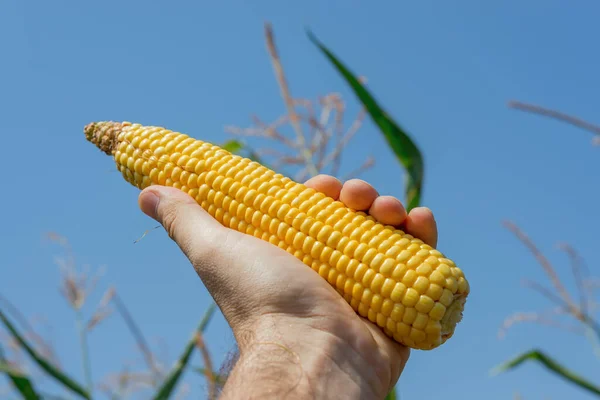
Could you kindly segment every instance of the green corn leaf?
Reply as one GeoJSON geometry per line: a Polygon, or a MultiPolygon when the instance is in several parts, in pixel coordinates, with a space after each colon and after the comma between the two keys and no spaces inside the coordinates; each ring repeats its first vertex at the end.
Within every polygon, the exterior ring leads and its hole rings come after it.
{"type": "Polygon", "coordinates": [[[524,353],[496,367],[492,370],[492,374],[495,375],[515,368],[527,361],[534,361],[539,363],[552,372],[569,382],[600,397],[600,387],[593,384],[577,374],[561,365],[540,350],[535,349],[524,353]]]}
{"type": "Polygon", "coordinates": [[[345,65],[327,48],[320,42],[312,32],[308,31],[309,38],[326,56],[348,83],[384,136],[392,150],[407,172],[407,179],[405,189],[407,212],[420,204],[424,175],[424,165],[423,158],[420,151],[409,136],[380,106],[375,99],[365,87],[345,65]]]}
{"type": "Polygon", "coordinates": [[[262,160],[255,151],[251,149],[248,145],[238,140],[230,140],[221,145],[220,147],[229,152],[233,154],[239,155],[250,159],[263,165],[268,168],[268,167],[262,160]]]}
{"type": "Polygon", "coordinates": [[[156,394],[153,398],[155,400],[166,400],[171,396],[184,370],[191,358],[192,353],[196,346],[196,332],[204,332],[216,310],[216,306],[213,302],[206,311],[197,329],[188,342],[182,354],[177,362],[166,378],[163,384],[156,394]]]}
{"type": "Polygon", "coordinates": [[[393,388],[390,393],[386,396],[385,400],[397,400],[396,392],[395,388],[393,388]]]}
{"type": "Polygon", "coordinates": [[[244,148],[244,144],[237,140],[230,140],[226,142],[221,146],[224,150],[225,150],[231,153],[238,154],[244,148]]]}
{"type": "Polygon", "coordinates": [[[0,319],[7,329],[19,343],[22,347],[37,364],[39,367],[71,391],[86,399],[90,400],[91,398],[89,394],[82,386],[62,372],[48,361],[36,352],[33,348],[16,329],[0,309],[0,319]]]}
{"type": "Polygon", "coordinates": [[[30,400],[36,400],[40,399],[40,397],[35,390],[31,382],[27,376],[19,373],[18,371],[11,370],[7,365],[0,363],[0,371],[6,374],[10,380],[14,387],[21,395],[23,399],[30,400]]]}
{"type": "Polygon", "coordinates": [[[8,364],[4,356],[2,348],[0,346],[0,373],[6,374],[16,390],[22,395],[23,399],[30,400],[36,400],[40,399],[40,397],[35,390],[29,378],[21,372],[14,369],[8,364]]]}
{"type": "MultiPolygon", "coordinates": [[[[215,378],[216,383],[222,385],[226,382],[226,377],[219,375],[214,372],[212,373],[215,378]]],[[[205,377],[207,376],[207,369],[202,367],[194,367],[193,370],[199,374],[205,377]]]]}

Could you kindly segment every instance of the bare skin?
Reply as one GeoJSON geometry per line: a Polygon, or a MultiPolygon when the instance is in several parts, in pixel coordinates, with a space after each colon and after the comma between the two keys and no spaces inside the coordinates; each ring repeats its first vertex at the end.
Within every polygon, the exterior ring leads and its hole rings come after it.
{"type": "MultiPolygon", "coordinates": [[[[151,186],[140,193],[139,204],[142,211],[159,222],[187,256],[232,328],[241,354],[223,390],[222,397],[228,399],[273,398],[314,398],[383,399],[397,381],[409,357],[409,349],[391,340],[374,324],[360,317],[328,283],[300,261],[280,248],[251,236],[223,227],[185,193],[169,187],[151,186]]],[[[432,213],[426,208],[415,208],[408,215],[399,199],[381,195],[368,183],[356,179],[342,183],[330,176],[320,175],[309,180],[305,184],[355,209],[367,212],[380,222],[396,226],[435,247],[437,242],[437,227],[432,213]]]]}

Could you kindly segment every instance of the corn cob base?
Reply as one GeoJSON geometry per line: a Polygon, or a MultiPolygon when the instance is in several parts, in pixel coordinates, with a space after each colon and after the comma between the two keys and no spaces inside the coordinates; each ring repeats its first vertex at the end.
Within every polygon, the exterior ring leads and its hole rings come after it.
{"type": "Polygon", "coordinates": [[[341,203],[250,160],[230,153],[219,147],[160,127],[150,127],[124,122],[99,122],[87,125],[84,130],[87,139],[107,154],[113,156],[117,167],[128,182],[141,189],[154,185],[172,186],[189,194],[209,213],[225,226],[267,241],[289,252],[315,271],[338,291],[357,313],[381,327],[387,335],[402,344],[415,349],[430,350],[442,344],[454,334],[455,327],[461,319],[469,288],[462,271],[439,251],[396,228],[378,223],[370,216],[346,207],[341,203]]]}

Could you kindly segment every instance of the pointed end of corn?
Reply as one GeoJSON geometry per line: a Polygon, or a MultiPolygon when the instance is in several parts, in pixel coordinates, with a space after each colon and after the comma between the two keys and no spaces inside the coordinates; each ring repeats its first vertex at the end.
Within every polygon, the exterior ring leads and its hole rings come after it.
{"type": "Polygon", "coordinates": [[[464,307],[466,302],[468,293],[457,293],[454,298],[452,304],[448,307],[444,316],[441,321],[442,332],[442,341],[445,342],[453,336],[455,329],[459,322],[462,320],[463,316],[464,307]]]}
{"type": "Polygon", "coordinates": [[[123,128],[128,123],[122,123],[110,121],[103,121],[101,122],[91,122],[84,127],[84,132],[87,140],[96,145],[100,150],[109,155],[113,155],[116,150],[118,143],[118,136],[121,132],[123,128]]]}

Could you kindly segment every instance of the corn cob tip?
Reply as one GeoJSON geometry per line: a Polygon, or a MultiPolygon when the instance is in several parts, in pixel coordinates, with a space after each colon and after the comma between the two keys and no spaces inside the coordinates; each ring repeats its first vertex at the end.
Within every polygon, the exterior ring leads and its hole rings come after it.
{"type": "Polygon", "coordinates": [[[122,123],[110,121],[105,121],[101,122],[91,122],[84,127],[84,132],[87,140],[96,145],[100,150],[109,155],[113,155],[116,150],[118,143],[118,136],[122,129],[127,123],[122,123]]]}
{"type": "Polygon", "coordinates": [[[441,326],[441,337],[443,342],[444,342],[451,338],[455,331],[456,326],[459,324],[463,317],[463,313],[468,294],[468,291],[466,291],[461,293],[457,292],[454,296],[453,300],[440,322],[441,326]]]}

